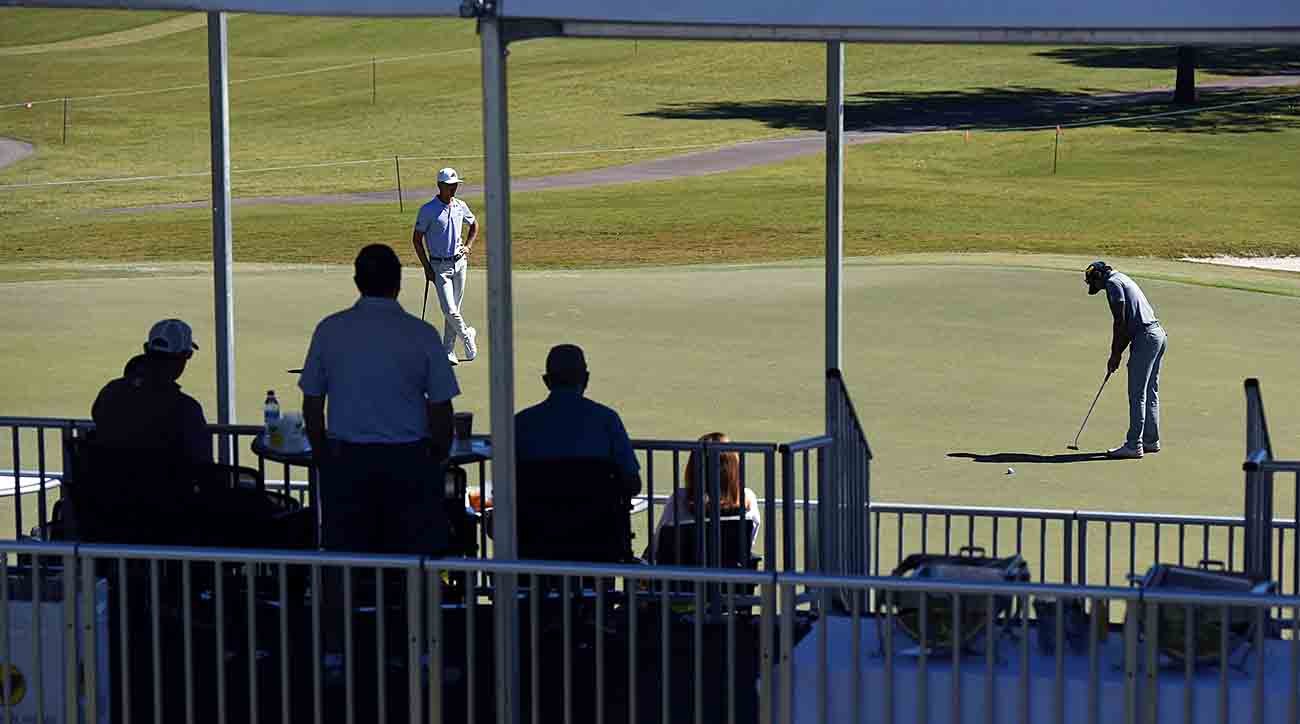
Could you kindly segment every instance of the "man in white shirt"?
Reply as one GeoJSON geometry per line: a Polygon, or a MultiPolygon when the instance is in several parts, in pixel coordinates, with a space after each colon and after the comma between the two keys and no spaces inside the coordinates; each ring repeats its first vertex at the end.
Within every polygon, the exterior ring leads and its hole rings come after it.
{"type": "MultiPolygon", "coordinates": [[[[439,346],[438,332],[431,325],[404,311],[397,302],[402,268],[396,252],[387,245],[375,244],[363,248],[356,258],[354,280],[361,296],[354,306],[326,317],[315,328],[299,382],[303,395],[303,416],[320,474],[321,535],[321,545],[325,550],[393,554],[440,554],[447,548],[449,526],[444,508],[443,467],[452,440],[453,398],[459,394],[458,382],[439,346]]],[[[328,568],[321,600],[331,624],[324,627],[324,682],[330,686],[344,682],[344,631],[342,626],[341,572],[328,568]]]]}
{"type": "Polygon", "coordinates": [[[320,470],[322,517],[322,546],[329,550],[407,554],[435,553],[446,547],[448,525],[443,508],[441,467],[452,442],[453,399],[460,391],[446,358],[437,350],[438,331],[402,309],[396,299],[400,286],[400,261],[391,247],[375,243],[362,249],[355,262],[355,282],[362,295],[354,306],[323,319],[314,331],[299,382],[303,395],[304,420],[320,470]]]}
{"type": "Polygon", "coordinates": [[[468,258],[478,234],[476,219],[466,203],[454,197],[461,180],[455,169],[449,167],[439,170],[437,180],[439,194],[420,208],[415,224],[412,243],[426,273],[427,283],[432,282],[445,320],[442,344],[450,364],[456,365],[458,361],[455,351],[457,337],[464,339],[465,361],[473,361],[477,356],[476,330],[465,322],[461,310],[465,284],[468,258]],[[462,227],[468,223],[468,237],[462,240],[462,227]]]}

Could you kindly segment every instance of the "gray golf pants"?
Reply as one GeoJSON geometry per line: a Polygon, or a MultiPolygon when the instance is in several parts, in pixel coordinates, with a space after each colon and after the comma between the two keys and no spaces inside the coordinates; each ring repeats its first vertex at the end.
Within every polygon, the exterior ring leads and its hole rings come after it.
{"type": "Polygon", "coordinates": [[[1128,364],[1128,391],[1130,414],[1130,424],[1125,443],[1132,448],[1140,443],[1149,446],[1160,441],[1159,420],[1159,378],[1162,361],[1167,345],[1166,333],[1157,322],[1147,327],[1131,341],[1128,364]]]}

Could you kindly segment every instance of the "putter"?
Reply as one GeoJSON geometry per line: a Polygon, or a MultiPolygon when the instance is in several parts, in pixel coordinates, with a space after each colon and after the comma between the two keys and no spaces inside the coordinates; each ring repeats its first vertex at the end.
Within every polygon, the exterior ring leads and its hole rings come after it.
{"type": "Polygon", "coordinates": [[[1078,440],[1104,388],[1112,373],[1108,371],[1094,399],[1074,440],[1073,444],[1067,446],[1067,449],[1078,451],[1078,440]]]}
{"type": "Polygon", "coordinates": [[[424,293],[424,298],[422,308],[421,320],[424,321],[427,309],[427,301],[429,286],[429,281],[426,277],[426,283],[424,293]]]}

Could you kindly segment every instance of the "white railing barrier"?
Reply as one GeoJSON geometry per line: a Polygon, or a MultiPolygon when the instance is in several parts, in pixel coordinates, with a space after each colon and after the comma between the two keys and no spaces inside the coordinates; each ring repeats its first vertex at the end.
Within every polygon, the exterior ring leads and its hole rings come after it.
{"type": "Polygon", "coordinates": [[[0,545],[0,650],[6,654],[0,685],[9,717],[47,721],[494,721],[493,651],[518,658],[526,721],[894,721],[990,721],[1296,721],[1300,679],[1300,600],[1294,597],[1143,589],[995,583],[527,561],[438,560],[420,557],[9,542],[0,545]],[[800,602],[799,590],[847,591],[844,613],[820,616],[800,602]],[[493,608],[518,606],[521,625],[506,647],[493,647],[493,608]],[[509,573],[522,584],[517,595],[502,601],[493,582],[509,573]],[[1292,613],[1285,630],[1271,614],[1275,609],[1292,613]]]}

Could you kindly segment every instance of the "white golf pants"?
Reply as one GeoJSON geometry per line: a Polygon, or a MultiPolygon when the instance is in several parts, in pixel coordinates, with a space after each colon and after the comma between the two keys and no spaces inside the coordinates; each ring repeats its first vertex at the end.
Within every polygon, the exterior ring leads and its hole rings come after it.
{"type": "Polygon", "coordinates": [[[436,295],[444,316],[443,346],[448,354],[454,354],[457,339],[466,337],[467,324],[462,315],[461,310],[467,271],[467,258],[463,256],[455,261],[430,261],[434,271],[434,285],[436,295]]]}

